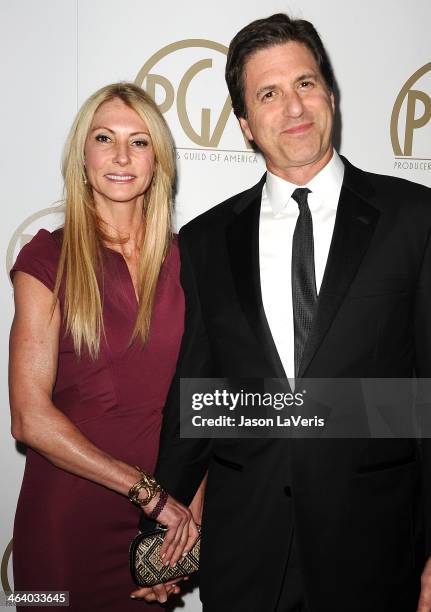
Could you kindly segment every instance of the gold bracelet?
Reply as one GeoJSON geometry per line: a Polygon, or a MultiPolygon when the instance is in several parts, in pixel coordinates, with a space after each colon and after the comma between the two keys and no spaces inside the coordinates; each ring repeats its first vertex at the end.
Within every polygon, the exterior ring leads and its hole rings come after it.
{"type": "Polygon", "coordinates": [[[161,487],[160,486],[152,475],[144,471],[136,465],[135,468],[141,473],[141,479],[134,484],[129,490],[128,497],[131,502],[141,507],[148,505],[157,493],[161,491],[161,487]],[[146,494],[145,499],[140,499],[139,495],[142,490],[145,490],[146,494]]]}

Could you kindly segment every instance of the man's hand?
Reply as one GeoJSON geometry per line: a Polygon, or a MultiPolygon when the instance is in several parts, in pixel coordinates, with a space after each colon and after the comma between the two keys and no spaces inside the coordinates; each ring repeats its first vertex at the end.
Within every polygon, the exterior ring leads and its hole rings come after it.
{"type": "Polygon", "coordinates": [[[204,500],[207,478],[208,473],[206,473],[189,507],[192,514],[194,520],[197,525],[201,525],[202,521],[202,517],[204,500]]]}
{"type": "MultiPolygon", "coordinates": [[[[167,528],[160,551],[161,561],[166,565],[174,566],[179,559],[192,549],[199,535],[198,529],[194,521],[190,510],[169,495],[166,503],[156,520],[167,528]]],[[[158,493],[153,500],[147,505],[142,508],[145,514],[149,515],[159,499],[158,493]]]]}
{"type": "Polygon", "coordinates": [[[133,599],[144,599],[148,602],[158,601],[160,603],[165,603],[170,595],[178,595],[180,592],[180,588],[177,583],[183,580],[188,580],[188,576],[171,580],[163,584],[155,585],[154,587],[142,588],[131,593],[130,597],[133,599]]]}
{"type": "Polygon", "coordinates": [[[421,576],[421,591],[418,605],[417,612],[431,612],[431,556],[425,565],[424,569],[421,576]]]}

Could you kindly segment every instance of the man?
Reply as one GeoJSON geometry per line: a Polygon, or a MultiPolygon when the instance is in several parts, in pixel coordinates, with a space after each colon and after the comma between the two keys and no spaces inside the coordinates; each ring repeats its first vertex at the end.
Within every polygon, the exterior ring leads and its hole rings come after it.
{"type": "MultiPolygon", "coordinates": [[[[362,172],[333,150],[334,80],[329,59],[312,24],[280,14],[253,22],[238,33],[230,46],[225,72],[234,110],[246,135],[265,156],[267,173],[257,185],[212,209],[185,226],[180,233],[182,276],[187,306],[186,325],[177,373],[165,410],[157,478],[173,496],[188,504],[208,471],[203,520],[200,585],[204,612],[378,612],[414,612],[419,602],[420,575],[431,546],[424,534],[425,503],[419,475],[430,478],[428,443],[419,450],[411,439],[184,440],[179,438],[179,381],[181,377],[229,377],[392,378],[431,375],[431,190],[402,180],[362,172]]],[[[425,565],[419,611],[430,611],[430,563],[425,565]]]]}

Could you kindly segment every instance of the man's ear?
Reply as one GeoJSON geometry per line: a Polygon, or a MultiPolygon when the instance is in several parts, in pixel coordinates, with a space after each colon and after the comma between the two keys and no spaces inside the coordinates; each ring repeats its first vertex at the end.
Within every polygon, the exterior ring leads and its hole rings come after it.
{"type": "Polygon", "coordinates": [[[249,141],[253,141],[254,139],[248,123],[246,118],[240,116],[239,120],[240,126],[246,137],[249,141]]]}
{"type": "Polygon", "coordinates": [[[330,94],[331,103],[333,112],[335,112],[335,99],[334,94],[332,91],[330,94]]]}

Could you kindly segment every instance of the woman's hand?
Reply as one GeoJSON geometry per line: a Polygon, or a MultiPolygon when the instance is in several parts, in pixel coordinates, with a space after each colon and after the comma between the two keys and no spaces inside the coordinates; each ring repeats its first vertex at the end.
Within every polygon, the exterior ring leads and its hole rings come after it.
{"type": "MultiPolygon", "coordinates": [[[[173,567],[179,559],[190,551],[197,539],[199,534],[196,523],[193,519],[191,511],[169,495],[166,503],[162,510],[158,516],[157,521],[167,527],[167,529],[160,552],[161,558],[164,564],[173,567]]],[[[149,515],[159,499],[160,494],[159,492],[147,506],[143,506],[143,512],[149,515]]]]}
{"type": "Polygon", "coordinates": [[[184,576],[184,577],[171,580],[163,584],[156,585],[152,587],[145,587],[132,592],[130,596],[133,599],[144,599],[148,602],[158,601],[160,603],[165,603],[170,595],[178,595],[180,592],[179,582],[188,580],[189,576],[184,576]]]}
{"type": "MultiPolygon", "coordinates": [[[[185,581],[190,578],[186,576],[152,587],[139,589],[131,594],[131,598],[144,599],[148,602],[158,601],[160,603],[165,603],[170,595],[178,595],[180,592],[180,587],[178,583],[183,580],[185,581]]],[[[193,518],[195,525],[201,523],[203,504],[207,476],[206,474],[197,491],[189,508],[193,518]]],[[[186,545],[184,553],[193,547],[195,541],[192,541],[190,547],[186,545]]],[[[161,523],[165,524],[165,520],[161,519],[162,512],[158,519],[161,523]]],[[[165,553],[162,545],[161,550],[161,554],[165,553]]],[[[156,504],[151,503],[151,508],[156,504]]],[[[168,498],[174,501],[173,498],[168,498]]],[[[166,544],[166,538],[164,544],[166,544]]]]}

